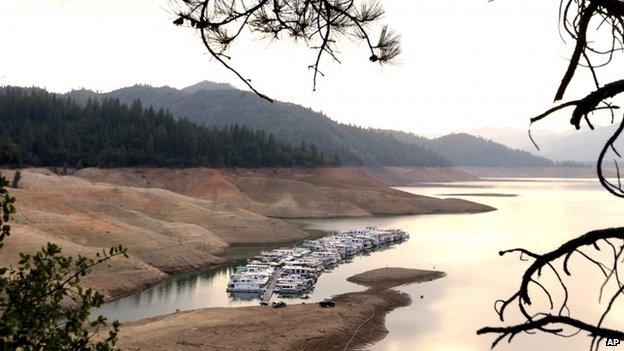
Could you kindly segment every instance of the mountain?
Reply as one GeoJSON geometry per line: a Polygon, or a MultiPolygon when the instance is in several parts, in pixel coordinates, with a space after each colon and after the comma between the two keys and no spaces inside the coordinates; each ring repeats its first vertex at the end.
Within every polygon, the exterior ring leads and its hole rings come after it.
{"type": "Polygon", "coordinates": [[[502,144],[480,137],[475,136],[465,133],[451,134],[437,138],[429,139],[412,134],[399,131],[387,131],[399,140],[407,143],[411,143],[424,146],[440,154],[449,160],[455,165],[460,166],[489,167],[546,167],[555,165],[552,161],[525,151],[510,148],[502,144]]]}
{"type": "MultiPolygon", "coordinates": [[[[529,137],[527,129],[505,128],[486,127],[465,132],[468,134],[480,137],[498,142],[511,148],[533,152],[533,151],[537,152],[529,137]]],[[[551,131],[535,128],[531,130],[531,134],[534,140],[538,141],[545,140],[551,140],[557,138],[559,134],[551,131]]],[[[547,157],[549,156],[541,155],[547,157]]]]}
{"type": "MultiPolygon", "coordinates": [[[[102,94],[84,90],[72,91],[67,95],[84,106],[89,98],[116,98],[128,104],[139,98],[145,106],[168,109],[173,115],[186,118],[208,127],[230,124],[246,125],[252,128],[269,131],[279,138],[294,144],[314,144],[329,157],[337,156],[341,163],[347,165],[363,164],[370,166],[449,166],[449,162],[438,154],[422,146],[403,143],[389,135],[378,131],[337,123],[324,115],[296,104],[280,102],[270,103],[249,92],[231,89],[199,89],[195,86],[179,90],[168,87],[152,87],[144,85],[137,85],[102,94]]],[[[199,85],[206,86],[206,82],[199,85]]]]}
{"type": "Polygon", "coordinates": [[[502,129],[478,130],[471,132],[488,138],[509,146],[516,147],[556,161],[595,162],[604,144],[613,134],[618,127],[615,125],[597,127],[593,130],[586,129],[578,131],[574,130],[558,133],[541,130],[536,130],[532,131],[532,135],[540,150],[538,151],[528,138],[527,130],[513,129],[514,128],[502,129]]]}
{"type": "Polygon", "coordinates": [[[583,162],[596,162],[599,154],[607,140],[615,133],[617,126],[612,124],[611,126],[597,127],[596,130],[588,130],[569,133],[555,139],[541,141],[537,141],[542,153],[555,160],[561,160],[566,159],[583,162]]]}
{"type": "Polygon", "coordinates": [[[296,104],[280,102],[270,103],[249,92],[234,89],[219,83],[203,82],[180,90],[169,87],[156,87],[137,85],[102,94],[83,90],[70,92],[69,96],[83,104],[90,98],[116,98],[128,104],[139,98],[145,106],[164,107],[177,116],[184,117],[206,126],[221,126],[234,123],[271,132],[279,138],[295,144],[313,143],[326,155],[340,159],[344,165],[364,164],[370,166],[446,166],[451,164],[477,166],[481,165],[500,166],[536,166],[553,165],[550,161],[522,151],[511,149],[485,139],[462,134],[433,139],[429,139],[406,133],[364,128],[338,123],[322,114],[296,104]]]}
{"type": "Polygon", "coordinates": [[[0,123],[2,130],[0,137],[0,165],[13,164],[23,164],[37,166],[67,166],[79,168],[86,166],[110,167],[141,166],[194,167],[198,166],[217,167],[278,167],[328,165],[336,165],[336,161],[318,152],[315,146],[294,146],[278,140],[271,134],[264,131],[254,130],[247,126],[231,125],[209,128],[198,125],[185,119],[174,119],[172,115],[163,109],[155,110],[151,108],[144,109],[138,100],[127,106],[117,100],[106,99],[102,101],[88,100],[84,108],[67,98],[41,90],[30,90],[10,87],[0,88],[0,123]]]}
{"type": "Polygon", "coordinates": [[[553,162],[545,158],[534,155],[528,152],[510,148],[506,146],[496,142],[464,133],[452,134],[432,140],[429,147],[445,156],[455,164],[459,166],[498,167],[502,166],[507,167],[553,166],[553,162]]]}

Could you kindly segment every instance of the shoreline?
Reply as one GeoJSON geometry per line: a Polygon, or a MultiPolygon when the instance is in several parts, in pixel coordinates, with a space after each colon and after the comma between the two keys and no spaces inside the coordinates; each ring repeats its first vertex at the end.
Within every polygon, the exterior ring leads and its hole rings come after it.
{"type": "MultiPolygon", "coordinates": [[[[250,249],[257,250],[277,248],[287,245],[299,243],[302,240],[277,243],[272,242],[266,243],[234,244],[228,247],[225,254],[219,257],[225,260],[217,264],[212,264],[196,269],[172,273],[168,273],[163,279],[159,280],[135,290],[128,290],[121,293],[115,293],[105,297],[105,304],[114,302],[121,299],[138,294],[155,287],[188,275],[198,274],[223,267],[230,264],[235,261],[248,259],[250,255],[246,253],[241,254],[239,253],[234,254],[232,251],[250,249]]],[[[325,231],[317,229],[308,229],[301,225],[300,229],[308,233],[313,233],[303,240],[315,239],[332,233],[334,231],[325,231]]],[[[370,216],[370,218],[385,217],[391,217],[396,215],[381,215],[377,216],[370,216]]],[[[326,219],[328,218],[302,218],[299,220],[305,220],[326,219]]],[[[338,218],[362,218],[360,217],[335,217],[338,218]]],[[[473,212],[466,212],[462,214],[473,214],[473,212]]],[[[360,284],[354,281],[355,284],[360,284]]]]}
{"type": "MultiPolygon", "coordinates": [[[[227,248],[225,254],[219,257],[224,258],[223,262],[216,264],[212,264],[205,267],[201,267],[197,269],[168,274],[164,279],[155,281],[155,282],[139,289],[133,290],[129,290],[125,293],[111,295],[105,297],[105,304],[117,301],[118,300],[141,293],[157,286],[180,278],[189,275],[197,274],[220,268],[239,260],[249,259],[249,254],[245,253],[233,253],[238,250],[253,249],[251,248],[260,250],[264,249],[277,248],[286,245],[299,243],[301,241],[293,241],[291,242],[278,243],[240,244],[231,245],[227,248]]],[[[310,229],[300,228],[306,232],[311,233],[311,235],[303,240],[315,239],[329,234],[333,231],[325,231],[314,229],[310,229]]]]}
{"type": "MultiPolygon", "coordinates": [[[[481,179],[486,178],[548,178],[571,179],[577,178],[584,179],[588,179],[597,178],[596,170],[595,166],[589,167],[475,167],[461,166],[460,169],[481,179]]],[[[606,169],[604,174],[608,177],[617,175],[614,169],[606,169]]]]}
{"type": "MultiPolygon", "coordinates": [[[[390,185],[392,180],[411,181],[437,174],[450,180],[468,177],[466,173],[453,170],[435,169],[377,168],[280,169],[162,169],[158,168],[84,169],[70,175],[59,175],[45,168],[23,169],[19,187],[10,191],[17,199],[17,210],[13,223],[14,234],[7,238],[0,264],[10,266],[19,261],[19,252],[35,252],[49,241],[60,246],[66,256],[93,256],[104,248],[119,244],[128,249],[129,258],[115,258],[110,265],[98,267],[82,279],[83,286],[99,290],[108,302],[132,295],[180,275],[213,269],[230,261],[226,253],[239,247],[277,246],[312,238],[323,233],[303,229],[291,223],[297,219],[360,218],[426,214],[477,213],[495,210],[486,205],[459,199],[443,199],[413,194],[394,189],[390,185]]],[[[9,178],[13,171],[5,171],[9,178]]]]}
{"type": "Polygon", "coordinates": [[[322,308],[315,304],[293,304],[281,309],[276,309],[266,306],[208,308],[174,313],[123,324],[119,338],[119,346],[126,349],[173,350],[185,350],[201,348],[207,346],[229,348],[239,350],[263,349],[280,350],[302,349],[309,350],[326,350],[332,347],[354,349],[382,340],[388,332],[385,326],[385,318],[388,313],[397,308],[407,306],[412,302],[409,295],[392,289],[401,285],[431,281],[446,276],[444,272],[397,268],[381,268],[349,277],[348,281],[369,287],[366,291],[341,294],[334,297],[336,308],[322,308]]]}

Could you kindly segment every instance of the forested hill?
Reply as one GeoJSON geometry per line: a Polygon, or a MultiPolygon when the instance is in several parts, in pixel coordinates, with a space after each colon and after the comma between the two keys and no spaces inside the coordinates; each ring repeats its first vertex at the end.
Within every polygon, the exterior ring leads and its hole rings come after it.
{"type": "Polygon", "coordinates": [[[337,163],[333,157],[328,158],[312,144],[295,146],[281,141],[269,133],[234,124],[214,128],[202,127],[186,119],[176,119],[165,109],[144,108],[138,100],[128,105],[116,99],[107,99],[101,102],[89,98],[82,107],[66,97],[49,93],[43,90],[7,87],[0,89],[0,165],[63,166],[80,168],[90,166],[108,167],[148,165],[155,166],[261,167],[332,165],[337,163]]]}
{"type": "Polygon", "coordinates": [[[528,152],[510,148],[502,144],[490,140],[464,133],[452,134],[432,139],[422,137],[409,133],[398,131],[387,131],[387,133],[392,135],[403,142],[410,143],[427,147],[442,155],[451,161],[454,165],[461,166],[488,167],[546,167],[555,165],[553,161],[539,156],[534,155],[528,152]]]}
{"type": "Polygon", "coordinates": [[[89,97],[110,98],[118,98],[123,102],[129,103],[140,98],[145,106],[163,107],[169,110],[176,116],[185,117],[207,126],[222,126],[228,124],[240,124],[274,133],[277,137],[297,145],[303,142],[314,144],[327,155],[337,155],[344,165],[395,166],[446,166],[450,164],[445,158],[423,146],[404,143],[385,133],[338,123],[323,115],[312,110],[295,104],[279,102],[271,103],[259,98],[254,94],[234,89],[230,86],[207,82],[203,82],[181,90],[165,87],[158,88],[142,85],[133,86],[102,94],[81,90],[72,92],[68,95],[83,105],[89,97]]]}
{"type": "Polygon", "coordinates": [[[522,151],[511,149],[486,139],[478,138],[468,135],[454,134],[436,139],[429,139],[402,132],[361,128],[338,123],[323,115],[312,110],[295,104],[279,102],[270,103],[249,92],[238,90],[227,84],[202,82],[180,90],[168,87],[157,88],[143,85],[137,85],[102,94],[98,94],[85,90],[74,91],[68,94],[83,105],[89,97],[112,97],[128,103],[140,98],[145,106],[163,107],[169,109],[175,116],[183,116],[207,126],[220,126],[235,123],[270,132],[282,139],[298,145],[302,142],[313,143],[327,155],[338,155],[344,165],[395,166],[446,166],[452,164],[462,166],[542,166],[553,165],[549,160],[522,151]]]}

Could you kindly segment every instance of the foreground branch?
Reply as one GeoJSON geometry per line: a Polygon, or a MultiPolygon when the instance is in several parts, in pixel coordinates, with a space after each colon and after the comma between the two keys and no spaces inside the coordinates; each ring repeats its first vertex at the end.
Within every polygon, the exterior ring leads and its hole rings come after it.
{"type": "MultiPolygon", "coordinates": [[[[523,301],[530,305],[531,301],[528,291],[528,287],[534,274],[538,273],[545,269],[551,263],[560,258],[564,258],[563,270],[567,275],[571,275],[569,268],[569,261],[572,255],[580,248],[584,246],[596,246],[599,240],[614,239],[624,239],[624,228],[609,228],[611,229],[598,230],[590,232],[565,243],[557,249],[542,255],[534,255],[535,260],[531,266],[523,273],[522,282],[519,291],[519,296],[523,301]]],[[[518,248],[513,250],[503,251],[498,254],[502,255],[519,250],[518,248]]]]}
{"type": "Polygon", "coordinates": [[[370,61],[380,63],[392,62],[400,53],[399,37],[383,26],[377,40],[373,40],[369,29],[370,25],[379,21],[385,13],[377,1],[357,0],[229,0],[179,0],[180,8],[177,14],[177,18],[173,23],[179,26],[187,25],[199,31],[201,39],[209,54],[246,84],[257,95],[267,100],[272,101],[269,97],[259,92],[244,75],[226,61],[232,58],[226,54],[227,50],[245,30],[272,39],[289,39],[302,42],[309,48],[316,51],[314,62],[309,66],[313,71],[313,89],[316,89],[317,77],[322,74],[320,67],[322,58],[326,56],[339,63],[336,53],[339,40],[345,38],[365,43],[368,48],[370,61]]]}
{"type": "Polygon", "coordinates": [[[476,334],[499,334],[491,346],[494,347],[502,340],[507,337],[509,343],[518,333],[539,331],[564,337],[562,326],[569,326],[588,333],[592,338],[592,346],[596,340],[603,338],[624,339],[624,332],[603,327],[602,323],[611,310],[614,303],[624,290],[624,286],[619,279],[618,266],[624,247],[624,227],[592,231],[565,243],[555,250],[543,254],[539,254],[520,248],[511,249],[499,252],[501,256],[511,253],[521,253],[521,258],[528,257],[534,260],[523,274],[519,288],[509,299],[497,301],[497,313],[501,321],[505,321],[505,312],[515,302],[521,315],[525,318],[524,322],[509,326],[497,327],[486,327],[478,330],[476,334]],[[575,254],[599,269],[605,279],[600,289],[600,297],[608,282],[614,278],[617,282],[617,289],[608,306],[604,311],[598,323],[590,323],[571,317],[568,305],[568,289],[560,273],[555,267],[556,262],[562,261],[563,275],[572,276],[569,264],[575,254]],[[532,297],[529,290],[530,284],[536,284],[549,300],[550,306],[550,311],[535,313],[528,313],[528,306],[532,305],[532,297]],[[543,284],[538,281],[546,270],[553,272],[559,286],[563,291],[563,301],[555,305],[552,292],[543,284]],[[590,248],[601,251],[599,243],[604,243],[613,250],[613,262],[608,266],[591,257],[584,249],[590,248]],[[623,242],[618,249],[613,243],[614,239],[623,242]]]}
{"type": "MultiPolygon", "coordinates": [[[[606,338],[624,340],[624,332],[612,329],[598,327],[569,317],[561,316],[547,315],[547,316],[521,324],[503,327],[485,327],[477,331],[477,335],[488,334],[500,334],[492,345],[492,349],[502,340],[508,336],[508,343],[517,335],[523,332],[531,332],[555,325],[564,325],[588,332],[589,336],[596,338],[606,338]]],[[[553,333],[560,333],[564,329],[558,328],[549,330],[553,333]]]]}
{"type": "MultiPolygon", "coordinates": [[[[609,110],[613,124],[615,119],[614,111],[619,108],[613,105],[611,100],[624,91],[624,80],[616,80],[602,85],[598,77],[598,69],[609,65],[612,61],[615,54],[624,51],[624,2],[620,0],[561,0],[560,9],[560,22],[563,29],[575,42],[574,48],[565,72],[559,85],[555,97],[555,101],[562,100],[579,66],[586,67],[592,75],[596,89],[580,99],[569,101],[554,107],[535,117],[531,118],[531,123],[539,121],[558,111],[570,107],[574,107],[571,115],[570,122],[577,130],[581,128],[581,123],[584,119],[590,129],[595,129],[590,117],[599,110],[609,110]],[[598,59],[604,62],[597,64],[593,62],[598,59]],[[590,38],[594,33],[599,40],[590,38]]],[[[621,185],[618,160],[614,158],[614,165],[618,174],[618,186],[610,182],[604,177],[604,168],[612,164],[604,162],[607,151],[612,150],[621,158],[615,147],[616,139],[621,135],[621,130],[614,134],[604,146],[597,164],[597,174],[601,184],[611,193],[624,199],[624,190],[621,185]]],[[[537,149],[540,150],[535,141],[531,138],[537,149]]]]}

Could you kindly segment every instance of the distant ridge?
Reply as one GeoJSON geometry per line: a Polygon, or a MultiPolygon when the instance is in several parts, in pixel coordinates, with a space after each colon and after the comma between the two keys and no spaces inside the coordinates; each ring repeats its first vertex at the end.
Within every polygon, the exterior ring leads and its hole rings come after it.
{"type": "Polygon", "coordinates": [[[446,135],[431,141],[430,147],[448,158],[455,164],[459,166],[470,166],[521,167],[534,166],[545,167],[554,165],[552,161],[543,157],[537,156],[525,151],[510,148],[506,146],[496,142],[464,133],[446,135]]]}
{"type": "Polygon", "coordinates": [[[570,161],[595,163],[601,150],[606,142],[615,132],[617,128],[617,124],[603,126],[596,126],[595,130],[585,128],[578,131],[572,129],[561,133],[549,132],[541,130],[532,130],[532,137],[541,150],[537,150],[528,137],[527,130],[515,129],[510,128],[502,130],[475,130],[474,133],[478,134],[509,146],[513,146],[523,150],[530,151],[541,156],[546,157],[555,161],[570,161]]]}
{"type": "Polygon", "coordinates": [[[552,161],[546,158],[538,156],[522,150],[513,149],[494,141],[464,133],[455,133],[437,138],[429,139],[412,134],[399,131],[387,131],[398,139],[407,143],[412,143],[425,146],[439,153],[452,162],[455,166],[492,167],[547,167],[555,165],[552,161]]]}
{"type": "Polygon", "coordinates": [[[207,81],[202,81],[182,89],[180,90],[188,94],[193,94],[199,91],[204,91],[225,90],[235,90],[235,87],[227,83],[219,83],[207,81]]]}
{"type": "Polygon", "coordinates": [[[296,104],[281,102],[270,103],[249,92],[236,89],[228,84],[204,81],[179,90],[169,87],[153,87],[145,85],[136,85],[101,94],[83,90],[67,93],[70,97],[83,105],[89,97],[106,98],[117,98],[128,104],[139,98],[145,106],[163,107],[171,111],[174,116],[184,117],[206,126],[221,126],[229,124],[245,125],[273,133],[279,138],[294,144],[313,144],[328,157],[337,156],[343,165],[440,167],[452,165],[481,166],[543,166],[554,165],[551,161],[520,150],[515,150],[482,138],[460,134],[434,139],[429,139],[407,133],[375,129],[368,129],[339,123],[320,113],[296,104]]]}

